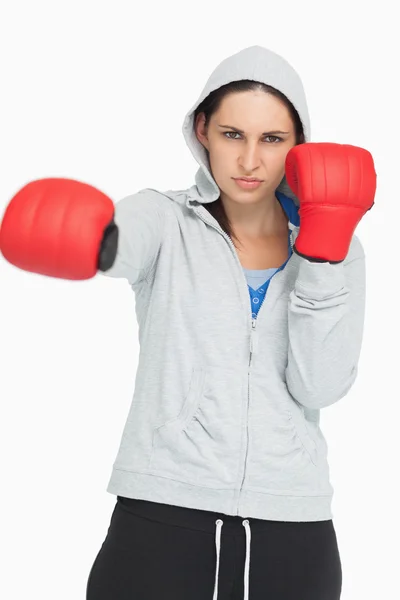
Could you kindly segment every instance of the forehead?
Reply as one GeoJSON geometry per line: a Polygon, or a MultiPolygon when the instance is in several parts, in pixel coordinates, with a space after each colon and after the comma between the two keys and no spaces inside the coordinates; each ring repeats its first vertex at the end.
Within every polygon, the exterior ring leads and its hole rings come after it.
{"type": "Polygon", "coordinates": [[[225,123],[247,131],[262,129],[262,131],[270,127],[279,128],[290,127],[292,123],[290,114],[285,104],[278,98],[270,94],[260,91],[249,91],[247,92],[238,92],[227,95],[222,101],[218,111],[213,116],[215,121],[219,123],[225,123]]]}

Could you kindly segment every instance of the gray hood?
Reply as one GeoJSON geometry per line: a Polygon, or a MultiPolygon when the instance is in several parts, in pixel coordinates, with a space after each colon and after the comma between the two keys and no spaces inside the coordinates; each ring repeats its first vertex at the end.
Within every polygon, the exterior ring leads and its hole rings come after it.
{"type": "MultiPolygon", "coordinates": [[[[298,112],[302,123],[306,142],[311,140],[310,121],[306,98],[302,82],[296,71],[283,57],[259,45],[255,45],[244,49],[224,59],[214,70],[209,77],[199,97],[185,117],[182,129],[185,140],[199,167],[195,177],[196,185],[190,189],[191,197],[201,203],[213,202],[220,196],[220,191],[212,175],[206,151],[197,138],[194,129],[194,113],[199,104],[213,91],[230,82],[245,79],[258,81],[274,87],[286,95],[298,112]]],[[[300,202],[290,189],[284,177],[277,189],[294,200],[298,206],[300,202]]]]}

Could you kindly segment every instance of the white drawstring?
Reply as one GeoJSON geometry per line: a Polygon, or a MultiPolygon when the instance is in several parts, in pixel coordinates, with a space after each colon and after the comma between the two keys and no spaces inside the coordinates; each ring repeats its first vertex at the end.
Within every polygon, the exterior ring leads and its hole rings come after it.
{"type": "MultiPolygon", "coordinates": [[[[250,554],[251,532],[249,521],[246,519],[241,523],[245,527],[246,535],[246,554],[244,576],[244,600],[249,600],[249,582],[250,560],[250,554]]],[[[216,535],[215,535],[217,559],[213,600],[217,600],[218,596],[218,587],[219,573],[220,559],[221,537],[221,531],[223,522],[220,518],[216,522],[216,535]]]]}
{"type": "Polygon", "coordinates": [[[249,522],[247,519],[242,522],[242,524],[245,528],[246,534],[246,559],[245,563],[244,586],[244,600],[249,600],[249,582],[250,560],[250,552],[251,532],[249,522]]]}
{"type": "Polygon", "coordinates": [[[218,594],[218,588],[219,568],[220,558],[221,530],[223,523],[224,522],[220,519],[219,518],[216,522],[217,527],[216,530],[216,534],[215,538],[216,544],[217,560],[214,591],[213,597],[213,600],[217,600],[218,594]]]}

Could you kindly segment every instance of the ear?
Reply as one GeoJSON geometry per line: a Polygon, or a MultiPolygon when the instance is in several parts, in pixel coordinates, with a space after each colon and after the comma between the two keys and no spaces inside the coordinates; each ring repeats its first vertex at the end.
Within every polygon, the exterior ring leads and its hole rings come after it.
{"type": "Polygon", "coordinates": [[[194,126],[195,133],[197,138],[202,145],[208,150],[209,142],[208,143],[207,131],[205,125],[205,115],[203,111],[197,115],[194,126]]]}

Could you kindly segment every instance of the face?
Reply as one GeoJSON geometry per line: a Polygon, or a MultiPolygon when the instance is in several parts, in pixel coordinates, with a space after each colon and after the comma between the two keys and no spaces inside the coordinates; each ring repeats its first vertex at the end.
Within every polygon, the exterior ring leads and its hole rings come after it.
{"type": "Polygon", "coordinates": [[[285,173],[285,159],[288,152],[296,143],[294,125],[289,112],[285,105],[277,98],[262,91],[249,91],[230,94],[224,98],[219,109],[212,116],[206,131],[204,124],[204,112],[198,115],[195,125],[197,138],[209,152],[210,165],[213,177],[221,191],[221,197],[237,203],[251,203],[265,201],[265,198],[273,196],[285,173]],[[261,179],[262,183],[255,189],[242,189],[233,178],[254,177],[261,179]]]}

